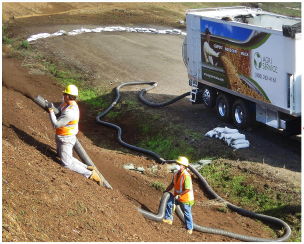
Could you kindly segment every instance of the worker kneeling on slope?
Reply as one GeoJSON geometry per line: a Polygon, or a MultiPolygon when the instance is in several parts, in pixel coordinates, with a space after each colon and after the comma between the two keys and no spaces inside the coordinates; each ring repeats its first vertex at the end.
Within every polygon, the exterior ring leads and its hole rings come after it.
{"type": "Polygon", "coordinates": [[[57,147],[57,152],[61,160],[62,165],[67,168],[80,174],[81,174],[90,179],[97,182],[100,186],[102,182],[101,179],[95,170],[93,166],[88,166],[73,157],[73,148],[76,142],[76,135],[78,132],[78,126],[80,114],[78,104],[77,106],[76,100],[78,96],[78,88],[73,85],[68,85],[63,92],[63,102],[58,108],[59,112],[56,118],[54,111],[53,112],[54,105],[46,100],[45,101],[49,111],[50,115],[50,119],[53,126],[56,130],[56,136],[55,136],[57,147]]]}
{"type": "Polygon", "coordinates": [[[194,196],[191,176],[186,169],[189,165],[188,159],[185,157],[181,157],[175,162],[178,164],[177,167],[178,172],[174,174],[173,180],[164,192],[169,192],[173,187],[175,188],[173,197],[172,193],[168,201],[165,213],[165,219],[162,221],[171,225],[173,221],[174,204],[179,205],[184,215],[186,225],[187,233],[192,234],[193,228],[193,220],[192,216],[191,209],[194,203],[194,196]]]}

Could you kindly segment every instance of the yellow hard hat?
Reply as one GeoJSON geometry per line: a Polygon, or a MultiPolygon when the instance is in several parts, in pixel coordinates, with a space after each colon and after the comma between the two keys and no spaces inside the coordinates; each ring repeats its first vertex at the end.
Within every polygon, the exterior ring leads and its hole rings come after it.
{"type": "Polygon", "coordinates": [[[177,161],[176,159],[176,163],[183,165],[187,167],[189,166],[189,162],[187,158],[185,157],[181,157],[181,155],[178,159],[177,161]]]}
{"type": "Polygon", "coordinates": [[[63,92],[65,94],[71,95],[74,96],[78,96],[78,88],[74,85],[68,85],[63,92]]]}

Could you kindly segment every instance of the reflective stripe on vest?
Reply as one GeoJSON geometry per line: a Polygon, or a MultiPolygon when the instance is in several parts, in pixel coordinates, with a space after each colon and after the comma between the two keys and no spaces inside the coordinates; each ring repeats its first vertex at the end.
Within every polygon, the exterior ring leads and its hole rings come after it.
{"type": "MultiPolygon", "coordinates": [[[[68,124],[57,129],[56,130],[56,134],[58,135],[65,136],[76,135],[78,132],[78,125],[79,119],[75,119],[77,120],[70,121],[68,124]]],[[[67,108],[71,109],[75,106],[77,109],[78,111],[78,106],[76,102],[70,102],[69,104],[65,103],[61,105],[60,109],[61,113],[67,109],[67,108]]]]}
{"type": "MultiPolygon", "coordinates": [[[[181,193],[185,190],[184,187],[185,177],[187,176],[191,177],[191,176],[185,169],[181,174],[177,182],[177,172],[174,176],[174,186],[175,190],[174,195],[175,196],[181,193]]],[[[190,186],[190,190],[188,193],[181,195],[180,196],[179,201],[182,202],[189,202],[194,200],[194,196],[192,182],[191,182],[190,186]]]]}

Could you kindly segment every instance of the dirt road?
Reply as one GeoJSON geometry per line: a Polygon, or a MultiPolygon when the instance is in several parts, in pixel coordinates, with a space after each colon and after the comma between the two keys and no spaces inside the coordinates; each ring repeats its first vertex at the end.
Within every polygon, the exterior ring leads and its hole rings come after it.
{"type": "MultiPolygon", "coordinates": [[[[112,87],[128,81],[154,81],[159,83],[158,87],[151,92],[153,93],[173,95],[178,95],[189,90],[187,79],[187,70],[183,62],[181,49],[184,37],[180,35],[152,34],[120,32],[102,32],[100,33],[87,33],[74,36],[63,36],[38,40],[33,46],[44,52],[52,54],[53,58],[60,60],[85,72],[93,79],[96,86],[103,88],[111,83],[112,87]]],[[[80,25],[74,25],[72,26],[61,26],[26,28],[27,32],[32,33],[54,33],[60,30],[64,30],[68,32],[82,28],[93,29],[101,26],[80,25]]],[[[164,27],[146,25],[137,27],[164,29],[164,27]]]]}

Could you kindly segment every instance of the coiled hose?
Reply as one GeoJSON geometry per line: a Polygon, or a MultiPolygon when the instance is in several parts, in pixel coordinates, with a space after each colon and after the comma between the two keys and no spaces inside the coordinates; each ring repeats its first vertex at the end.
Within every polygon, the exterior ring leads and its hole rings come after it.
{"type": "MultiPolygon", "coordinates": [[[[82,161],[84,163],[89,166],[93,166],[95,167],[97,172],[102,179],[103,181],[103,185],[108,188],[111,189],[112,189],[111,185],[110,185],[99,171],[97,167],[95,166],[93,162],[87,154],[86,152],[76,137],[76,142],[74,148],[74,149],[82,161]]],[[[45,99],[44,99],[39,95],[38,95],[34,97],[34,101],[37,104],[46,111],[48,111],[48,110],[45,103],[45,99]]],[[[57,115],[59,112],[57,108],[52,109],[54,110],[55,115],[57,115]]]]}
{"type": "MultiPolygon", "coordinates": [[[[194,230],[207,233],[223,235],[243,241],[258,242],[287,241],[291,235],[291,230],[290,226],[280,219],[252,212],[236,206],[224,200],[213,191],[204,178],[195,168],[189,165],[189,169],[196,175],[199,181],[211,196],[216,199],[225,203],[228,208],[244,216],[270,222],[282,226],[284,229],[284,235],[276,239],[271,239],[252,237],[238,234],[218,229],[203,226],[193,223],[194,230]]],[[[189,92],[175,98],[167,102],[160,104],[155,104],[148,101],[143,97],[144,94],[157,86],[157,82],[126,82],[115,88],[116,96],[115,100],[112,103],[107,109],[96,117],[97,122],[103,125],[114,128],[118,131],[118,139],[119,143],[126,147],[151,156],[155,158],[159,162],[163,164],[166,163],[175,163],[175,160],[166,160],[160,157],[159,155],[152,151],[134,146],[122,141],[121,137],[122,131],[120,127],[114,124],[102,121],[101,118],[107,114],[116,104],[119,101],[120,97],[119,89],[124,86],[131,85],[139,85],[148,84],[152,86],[139,92],[139,99],[148,106],[157,107],[162,107],[173,103],[190,94],[189,92]]],[[[170,193],[164,193],[160,203],[158,214],[154,214],[137,207],[137,208],[143,216],[153,221],[160,222],[164,218],[166,206],[170,196],[170,193]]],[[[185,223],[183,212],[177,204],[176,211],[179,218],[185,223]]]]}

